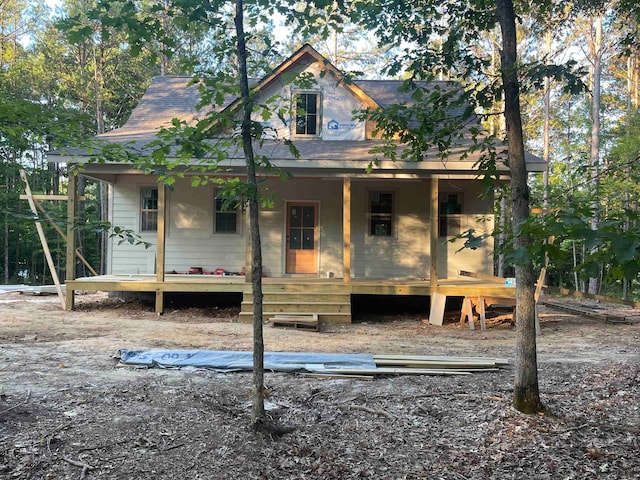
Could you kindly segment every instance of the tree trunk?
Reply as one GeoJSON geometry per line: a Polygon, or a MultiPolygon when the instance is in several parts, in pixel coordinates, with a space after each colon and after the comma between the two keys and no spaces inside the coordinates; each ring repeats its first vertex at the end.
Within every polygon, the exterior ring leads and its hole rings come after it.
{"type": "MultiPolygon", "coordinates": [[[[543,159],[546,163],[545,171],[543,173],[543,179],[544,189],[543,196],[544,202],[543,204],[545,209],[549,209],[548,194],[549,187],[550,135],[550,114],[551,80],[549,77],[545,77],[544,94],[544,121],[543,144],[543,159]]],[[[546,63],[548,66],[552,48],[552,33],[551,28],[549,25],[545,34],[545,45],[546,63]]]]}
{"type": "MultiPolygon", "coordinates": [[[[512,0],[496,0],[496,11],[502,34],[502,47],[501,70],[504,94],[509,166],[511,171],[511,192],[513,223],[516,248],[530,250],[531,238],[519,232],[521,225],[529,218],[529,199],[519,98],[519,86],[517,70],[516,37],[515,15],[512,0]]],[[[535,278],[532,261],[528,259],[525,264],[515,265],[516,287],[516,332],[515,379],[513,405],[519,411],[526,413],[536,413],[544,410],[540,400],[538,382],[535,323],[534,286],[535,278]]]]}
{"type": "Polygon", "coordinates": [[[262,266],[261,241],[259,226],[259,199],[251,131],[252,101],[250,97],[247,72],[247,59],[243,20],[243,0],[236,0],[235,24],[237,39],[237,54],[239,67],[240,85],[242,104],[242,113],[241,134],[247,172],[247,179],[249,194],[249,212],[252,258],[251,274],[253,299],[253,383],[251,424],[256,429],[261,429],[264,425],[266,419],[264,405],[265,390],[264,385],[264,352],[263,329],[262,266]]]}
{"type": "MultiPolygon", "coordinates": [[[[599,226],[599,167],[600,145],[599,139],[600,133],[600,88],[602,68],[603,33],[602,16],[598,16],[592,20],[593,30],[596,32],[592,47],[593,61],[592,82],[592,104],[591,113],[592,119],[591,140],[590,157],[591,191],[593,196],[591,226],[592,230],[597,230],[599,226]]],[[[600,276],[589,278],[589,285],[588,290],[590,294],[595,294],[599,293],[600,285],[600,276]]]]}

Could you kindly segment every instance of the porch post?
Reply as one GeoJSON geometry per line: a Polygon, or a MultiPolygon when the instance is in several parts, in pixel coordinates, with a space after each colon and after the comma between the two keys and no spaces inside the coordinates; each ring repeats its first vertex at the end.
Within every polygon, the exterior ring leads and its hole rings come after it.
{"type": "Polygon", "coordinates": [[[166,187],[164,183],[158,184],[158,207],[157,230],[156,274],[156,281],[159,285],[156,288],[155,310],[158,315],[163,314],[164,296],[165,266],[166,219],[166,187]]]}
{"type": "Polygon", "coordinates": [[[447,296],[437,291],[438,279],[438,271],[437,264],[438,260],[439,210],[439,183],[438,178],[431,178],[430,185],[431,194],[430,199],[430,306],[429,323],[435,325],[443,325],[447,296]]]}
{"type": "Polygon", "coordinates": [[[344,284],[349,284],[351,276],[351,230],[350,226],[351,202],[351,180],[348,176],[343,179],[343,280],[344,284]]]}
{"type": "Polygon", "coordinates": [[[437,286],[438,282],[438,270],[437,266],[438,258],[438,243],[439,213],[438,207],[439,199],[439,179],[432,177],[430,184],[431,188],[430,217],[430,285],[432,288],[437,286]]]}
{"type": "Polygon", "coordinates": [[[65,310],[73,310],[75,306],[75,292],[70,286],[68,280],[75,280],[76,266],[76,243],[75,220],[77,212],[77,176],[74,169],[69,169],[68,176],[67,209],[67,234],[66,257],[66,277],[65,310]]]}

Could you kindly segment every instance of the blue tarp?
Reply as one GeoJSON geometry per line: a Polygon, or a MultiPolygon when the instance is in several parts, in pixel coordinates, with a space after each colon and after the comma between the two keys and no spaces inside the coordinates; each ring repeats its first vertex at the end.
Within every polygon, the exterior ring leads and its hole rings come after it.
{"type": "MultiPolygon", "coordinates": [[[[132,366],[170,368],[192,367],[205,368],[227,372],[247,370],[251,370],[253,366],[253,352],[196,350],[120,350],[121,364],[132,366]]],[[[371,354],[298,353],[290,352],[264,352],[264,366],[265,370],[284,372],[306,371],[311,372],[328,369],[376,369],[376,364],[371,354]]]]}

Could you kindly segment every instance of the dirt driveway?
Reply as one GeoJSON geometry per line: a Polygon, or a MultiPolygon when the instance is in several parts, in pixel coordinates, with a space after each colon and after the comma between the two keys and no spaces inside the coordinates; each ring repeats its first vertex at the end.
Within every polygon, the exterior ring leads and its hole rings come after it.
{"type": "MultiPolygon", "coordinates": [[[[295,427],[294,432],[277,439],[255,434],[248,430],[251,374],[224,374],[200,370],[137,370],[116,368],[118,350],[151,348],[251,350],[251,325],[237,323],[234,310],[179,309],[158,317],[149,309],[96,294],[80,296],[76,312],[62,311],[56,298],[0,294],[0,478],[41,479],[111,478],[116,479],[214,479],[259,478],[272,479],[421,478],[468,479],[501,478],[640,478],[640,322],[640,311],[609,306],[632,320],[631,324],[616,325],[550,310],[543,312],[542,334],[538,339],[540,386],[549,415],[527,417],[510,409],[513,369],[461,377],[412,376],[380,378],[373,381],[315,379],[289,374],[267,374],[268,405],[281,422],[295,427]]],[[[272,351],[352,352],[514,357],[514,328],[507,322],[491,322],[487,332],[472,331],[451,321],[443,327],[430,326],[418,316],[375,318],[353,325],[332,327],[320,333],[265,327],[265,348],[272,351]]]]}

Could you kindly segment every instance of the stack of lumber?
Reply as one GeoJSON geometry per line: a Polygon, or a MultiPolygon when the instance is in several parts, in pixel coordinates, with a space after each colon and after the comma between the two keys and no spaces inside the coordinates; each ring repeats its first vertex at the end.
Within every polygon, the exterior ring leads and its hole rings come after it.
{"type": "Polygon", "coordinates": [[[581,315],[600,320],[606,323],[617,324],[629,324],[633,323],[626,316],[614,314],[604,311],[599,311],[586,305],[584,306],[578,306],[556,301],[547,300],[542,302],[542,304],[554,309],[577,315],[581,315]]]}
{"type": "Polygon", "coordinates": [[[494,372],[510,364],[508,360],[500,358],[478,357],[435,356],[417,355],[379,355],[373,355],[376,365],[376,369],[349,369],[345,368],[333,369],[314,369],[314,374],[321,376],[328,375],[334,377],[346,376],[351,377],[370,377],[384,375],[469,375],[475,372],[494,372]]]}

